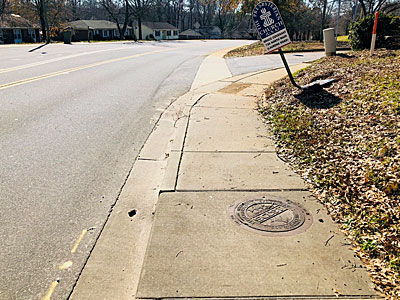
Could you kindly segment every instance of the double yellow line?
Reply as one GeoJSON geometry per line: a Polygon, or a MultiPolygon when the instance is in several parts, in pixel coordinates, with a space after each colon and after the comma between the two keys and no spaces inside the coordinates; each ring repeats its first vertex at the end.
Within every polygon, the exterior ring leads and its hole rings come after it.
{"type": "Polygon", "coordinates": [[[118,58],[99,62],[85,65],[60,71],[55,72],[37,76],[25,79],[4,84],[0,85],[0,90],[6,89],[12,87],[24,84],[41,80],[53,77],[60,75],[69,73],[94,67],[112,63],[126,60],[134,58],[148,55],[153,54],[165,52],[183,48],[196,47],[194,46],[190,46],[186,47],[172,48],[147,52],[118,58]]]}
{"type": "Polygon", "coordinates": [[[115,48],[100,50],[93,51],[80,53],[67,56],[59,57],[47,60],[41,61],[34,63],[27,64],[14,67],[7,68],[5,69],[0,69],[0,74],[6,73],[9,72],[16,71],[41,65],[60,61],[83,56],[88,55],[92,55],[98,53],[112,51],[120,50],[125,49],[125,50],[128,48],[124,48],[120,47],[121,48],[115,48]]]}

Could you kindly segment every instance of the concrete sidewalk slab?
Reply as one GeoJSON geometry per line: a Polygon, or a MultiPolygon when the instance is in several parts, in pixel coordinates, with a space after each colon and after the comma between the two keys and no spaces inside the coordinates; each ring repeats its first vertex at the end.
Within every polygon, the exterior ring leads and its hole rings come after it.
{"type": "Polygon", "coordinates": [[[188,119],[189,119],[188,115],[185,115],[180,118],[174,125],[176,129],[176,133],[172,140],[171,139],[170,150],[173,151],[181,151],[183,147],[184,142],[187,128],[188,119]]]}
{"type": "Polygon", "coordinates": [[[215,153],[185,152],[182,159],[178,176],[177,191],[188,190],[194,191],[201,190],[267,190],[271,189],[275,190],[290,189],[305,189],[306,187],[302,179],[296,174],[277,157],[275,153],[215,153]]]}
{"type": "Polygon", "coordinates": [[[238,152],[249,151],[275,151],[274,141],[267,137],[264,126],[254,126],[258,124],[262,125],[258,115],[255,111],[250,109],[222,108],[212,108],[196,107],[193,111],[191,115],[184,151],[234,151],[238,152]]]}
{"type": "Polygon", "coordinates": [[[172,151],[169,156],[168,161],[165,172],[165,177],[164,175],[163,181],[161,185],[160,191],[164,192],[165,191],[173,191],[176,189],[177,179],[181,156],[181,152],[176,152],[172,151]]]}
{"type": "MultiPolygon", "coordinates": [[[[281,67],[271,70],[265,70],[251,73],[243,75],[234,76],[230,78],[222,80],[228,82],[239,82],[245,84],[258,84],[267,85],[287,75],[286,69],[281,67]]],[[[291,65],[290,68],[292,73],[311,65],[306,63],[300,63],[302,64],[291,65]]]]}
{"type": "Polygon", "coordinates": [[[239,92],[237,95],[249,97],[258,98],[263,92],[267,87],[267,85],[255,84],[251,84],[249,87],[239,92]]]}
{"type": "Polygon", "coordinates": [[[224,88],[220,90],[215,94],[211,94],[204,96],[196,106],[196,108],[201,107],[208,107],[219,108],[223,107],[228,108],[237,108],[256,109],[257,105],[256,104],[256,99],[247,97],[233,95],[231,94],[224,94],[221,92],[224,88]]]}
{"type": "Polygon", "coordinates": [[[261,193],[244,193],[238,192],[204,193],[169,193],[161,194],[157,207],[154,225],[141,276],[137,293],[137,298],[155,299],[184,297],[191,298],[214,297],[281,297],[285,299],[292,297],[302,297],[309,299],[335,298],[335,296],[360,298],[377,296],[371,286],[368,275],[361,262],[350,249],[350,245],[332,222],[321,205],[307,192],[261,193]],[[304,232],[293,236],[279,237],[264,236],[244,229],[232,221],[228,213],[228,207],[239,200],[247,200],[262,197],[288,199],[303,206],[313,217],[314,223],[304,232]]]}
{"type": "Polygon", "coordinates": [[[168,120],[164,119],[159,121],[150,136],[147,140],[142,150],[139,155],[139,159],[144,160],[161,160],[166,159],[168,154],[166,151],[171,140],[174,136],[176,130],[175,129],[173,120],[168,120]]]}
{"type": "Polygon", "coordinates": [[[217,51],[210,55],[205,58],[199,69],[198,73],[197,73],[192,85],[191,90],[193,90],[205,85],[221,80],[225,78],[231,77],[232,75],[223,57],[226,53],[232,49],[234,49],[237,47],[233,47],[217,51]]]}
{"type": "MultiPolygon", "coordinates": [[[[304,182],[276,156],[270,135],[255,110],[256,99],[268,84],[286,75],[286,70],[263,71],[227,78],[231,75],[222,56],[227,51],[221,51],[207,58],[201,66],[190,91],[173,102],[167,97],[160,109],[162,116],[157,113],[151,121],[158,123],[141,152],[101,235],[74,289],[71,299],[153,299],[158,298],[181,299],[186,298],[209,299],[286,299],[314,299],[332,299],[339,295],[342,299],[358,299],[375,297],[368,276],[361,263],[349,249],[349,245],[325,213],[322,206],[306,192],[292,191],[306,189],[304,182]],[[238,225],[230,219],[228,208],[237,200],[266,196],[288,199],[300,203],[313,215],[314,222],[308,230],[297,235],[275,237],[259,235],[238,225]],[[128,213],[135,209],[137,214],[130,218],[128,213]],[[157,202],[155,224],[153,213],[157,202]],[[146,251],[145,265],[141,271],[146,251]],[[152,225],[151,239],[148,245],[152,225]]],[[[293,72],[307,65],[303,64],[290,67],[293,72]]]]}
{"type": "Polygon", "coordinates": [[[237,94],[243,90],[251,86],[251,84],[247,83],[235,82],[224,88],[219,91],[221,93],[233,94],[233,95],[237,94]]]}
{"type": "Polygon", "coordinates": [[[133,299],[139,279],[140,271],[151,229],[153,218],[153,213],[158,197],[158,190],[164,174],[165,161],[137,161],[133,170],[109,218],[91,255],[83,270],[70,298],[74,300],[123,299],[133,299]]]}

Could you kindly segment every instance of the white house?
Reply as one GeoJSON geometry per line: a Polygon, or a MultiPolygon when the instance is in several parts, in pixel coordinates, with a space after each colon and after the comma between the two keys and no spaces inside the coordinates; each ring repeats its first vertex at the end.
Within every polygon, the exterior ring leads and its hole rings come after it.
{"type": "MultiPolygon", "coordinates": [[[[141,23],[142,27],[142,38],[145,39],[168,40],[175,40],[179,38],[179,29],[172,25],[166,22],[150,22],[144,21],[141,23]]],[[[134,33],[137,38],[139,38],[139,33],[138,24],[136,20],[133,25],[134,29],[134,33]]]]}

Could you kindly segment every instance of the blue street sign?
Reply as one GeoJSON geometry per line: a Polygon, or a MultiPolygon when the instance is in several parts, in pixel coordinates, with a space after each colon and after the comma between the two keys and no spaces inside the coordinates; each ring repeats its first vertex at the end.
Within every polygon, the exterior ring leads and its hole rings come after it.
{"type": "Polygon", "coordinates": [[[274,3],[267,1],[259,3],[254,9],[252,15],[254,22],[255,26],[263,42],[268,53],[276,50],[282,47],[291,43],[290,39],[285,26],[282,18],[277,7],[274,3]]]}

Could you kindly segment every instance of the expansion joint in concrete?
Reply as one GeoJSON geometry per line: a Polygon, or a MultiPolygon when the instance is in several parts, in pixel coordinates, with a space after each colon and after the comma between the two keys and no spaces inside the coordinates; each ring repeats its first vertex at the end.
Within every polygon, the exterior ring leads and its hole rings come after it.
{"type": "Polygon", "coordinates": [[[146,158],[139,158],[136,160],[141,161],[160,161],[158,159],[146,158]]]}
{"type": "MultiPolygon", "coordinates": [[[[209,154],[218,153],[222,154],[226,153],[233,154],[252,153],[256,154],[261,153],[275,153],[275,151],[274,150],[256,151],[221,151],[217,150],[213,151],[201,151],[188,150],[182,152],[186,153],[211,153],[209,154]]],[[[178,150],[174,150],[170,152],[181,152],[183,151],[178,150]]]]}
{"type": "Polygon", "coordinates": [[[185,132],[181,150],[181,154],[179,160],[176,176],[174,189],[176,190],[177,186],[179,173],[183,156],[185,144],[187,137],[190,121],[191,114],[193,109],[203,97],[207,96],[210,93],[205,93],[199,97],[191,106],[188,114],[185,132]]]}
{"type": "Polygon", "coordinates": [[[325,295],[327,296],[321,295],[323,296],[259,296],[237,297],[174,297],[152,298],[145,298],[143,297],[138,299],[149,300],[327,300],[331,299],[352,300],[363,300],[382,299],[381,297],[371,296],[347,295],[337,296],[325,295]]]}
{"type": "Polygon", "coordinates": [[[213,106],[204,106],[200,105],[196,107],[200,108],[217,109],[223,109],[234,110],[232,109],[239,110],[247,110],[252,111],[255,109],[251,108],[247,108],[233,107],[227,107],[219,106],[221,107],[216,106],[212,107],[213,106]]]}
{"type": "MultiPolygon", "coordinates": [[[[277,70],[279,69],[283,69],[283,67],[275,67],[277,68],[273,68],[266,70],[264,70],[252,73],[243,77],[241,77],[235,80],[221,80],[218,82],[223,82],[236,83],[245,79],[248,78],[261,74],[271,71],[277,70]]],[[[253,83],[255,84],[259,84],[259,83],[253,83]]],[[[264,84],[260,84],[261,85],[266,85],[264,84]]]]}
{"type": "Polygon", "coordinates": [[[186,190],[176,189],[172,190],[160,190],[159,194],[170,193],[203,193],[224,192],[233,192],[240,193],[247,192],[251,193],[260,192],[270,193],[283,192],[297,192],[308,191],[308,189],[256,189],[234,189],[236,190],[228,189],[218,189],[198,190],[193,189],[191,190],[186,190]]]}

